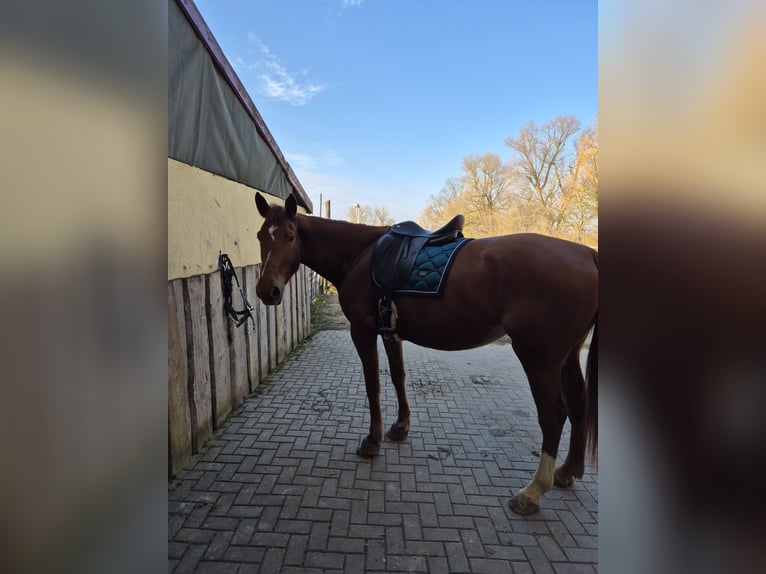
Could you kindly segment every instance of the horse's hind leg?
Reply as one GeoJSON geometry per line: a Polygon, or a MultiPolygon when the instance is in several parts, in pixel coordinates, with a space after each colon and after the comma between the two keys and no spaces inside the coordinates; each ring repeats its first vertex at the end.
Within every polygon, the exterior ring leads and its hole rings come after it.
{"type": "Polygon", "coordinates": [[[585,450],[586,437],[585,432],[585,408],[586,403],[585,384],[580,365],[578,348],[568,357],[562,370],[562,383],[571,430],[569,449],[564,463],[554,471],[554,481],[557,486],[564,487],[570,486],[576,478],[582,478],[584,472],[585,450]]]}
{"type": "Polygon", "coordinates": [[[394,386],[397,394],[398,406],[398,414],[397,421],[390,428],[386,434],[386,437],[394,441],[403,441],[408,435],[410,424],[410,410],[406,394],[405,383],[405,372],[403,358],[402,342],[399,340],[388,340],[384,339],[384,345],[388,358],[392,380],[394,386]]]}
{"type": "Polygon", "coordinates": [[[561,372],[559,366],[553,367],[525,357],[515,342],[514,348],[525,369],[536,406],[543,437],[539,466],[532,480],[509,501],[510,509],[519,514],[526,515],[539,511],[540,497],[553,487],[555,462],[563,426],[566,419],[566,408],[561,390],[561,372]]]}

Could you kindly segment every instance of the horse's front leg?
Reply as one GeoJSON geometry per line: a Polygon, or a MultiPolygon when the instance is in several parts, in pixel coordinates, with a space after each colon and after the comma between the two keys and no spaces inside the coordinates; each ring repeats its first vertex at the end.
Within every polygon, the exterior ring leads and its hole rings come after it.
{"type": "Polygon", "coordinates": [[[406,394],[405,385],[405,371],[404,367],[402,343],[400,340],[388,340],[384,338],[384,345],[388,358],[392,380],[394,386],[397,394],[398,406],[398,415],[397,420],[386,433],[387,438],[394,441],[402,441],[408,436],[410,424],[410,410],[406,394]]]}
{"type": "Polygon", "coordinates": [[[372,457],[379,454],[382,439],[383,427],[380,404],[380,390],[379,367],[377,345],[377,336],[374,331],[370,332],[366,330],[355,329],[352,323],[351,330],[351,336],[362,363],[364,377],[370,412],[370,431],[357,450],[357,455],[365,457],[372,457]]]}

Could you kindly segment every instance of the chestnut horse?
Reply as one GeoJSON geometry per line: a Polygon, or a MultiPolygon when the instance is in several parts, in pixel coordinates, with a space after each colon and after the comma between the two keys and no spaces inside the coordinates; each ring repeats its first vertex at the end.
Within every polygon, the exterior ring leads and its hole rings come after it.
{"type": "MultiPolygon", "coordinates": [[[[443,350],[468,349],[491,343],[507,333],[527,376],[543,436],[539,466],[532,480],[509,501],[510,508],[521,515],[539,511],[540,496],[555,485],[567,487],[584,473],[586,446],[594,457],[597,450],[597,333],[598,277],[597,251],[578,244],[533,233],[472,240],[456,256],[440,297],[396,296],[398,337],[418,345],[443,350]],[[563,426],[568,416],[571,424],[570,448],[563,464],[554,469],[563,426]],[[593,332],[584,380],[580,363],[579,352],[591,328],[593,332]]],[[[290,195],[283,206],[269,205],[259,193],[255,196],[256,207],[265,220],[258,234],[263,265],[255,293],[267,306],[280,304],[286,283],[302,263],[332,282],[337,289],[340,305],[350,324],[351,336],[362,363],[371,419],[369,433],[356,452],[362,457],[377,456],[383,438],[377,341],[378,331],[378,303],[381,293],[371,279],[371,256],[375,243],[389,228],[298,215],[295,196],[290,195]]],[[[398,401],[398,417],[385,436],[396,442],[406,439],[410,424],[401,340],[383,340],[398,401]]]]}

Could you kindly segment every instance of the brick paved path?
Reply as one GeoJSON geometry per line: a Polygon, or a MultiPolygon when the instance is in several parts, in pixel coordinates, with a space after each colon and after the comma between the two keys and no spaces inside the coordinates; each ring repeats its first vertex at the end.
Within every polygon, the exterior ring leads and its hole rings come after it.
{"type": "MultiPolygon", "coordinates": [[[[511,494],[527,483],[537,466],[540,435],[529,388],[522,370],[509,345],[492,345],[475,350],[447,353],[404,344],[413,427],[405,443],[384,442],[380,456],[370,462],[356,457],[355,450],[368,429],[369,418],[360,365],[347,331],[322,331],[297,348],[211,441],[208,450],[194,459],[169,488],[169,570],[176,572],[474,572],[595,573],[597,556],[597,475],[590,473],[569,489],[555,489],[543,496],[540,513],[526,518],[513,514],[507,504],[511,494]]],[[[388,427],[396,418],[396,398],[380,344],[383,422],[388,427]]],[[[567,426],[561,445],[568,445],[567,426]]]]}

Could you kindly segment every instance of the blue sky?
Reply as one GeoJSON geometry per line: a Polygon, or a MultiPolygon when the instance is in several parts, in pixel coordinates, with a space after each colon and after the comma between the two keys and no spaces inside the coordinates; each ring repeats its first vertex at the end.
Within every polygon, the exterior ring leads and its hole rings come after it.
{"type": "Polygon", "coordinates": [[[459,176],[464,156],[491,151],[507,160],[511,151],[503,142],[531,120],[540,123],[562,114],[574,114],[587,126],[597,118],[597,1],[591,0],[195,0],[199,9],[318,211],[320,194],[332,202],[332,216],[343,220],[352,203],[386,206],[395,220],[417,219],[432,194],[438,193],[447,178],[459,176]]]}

